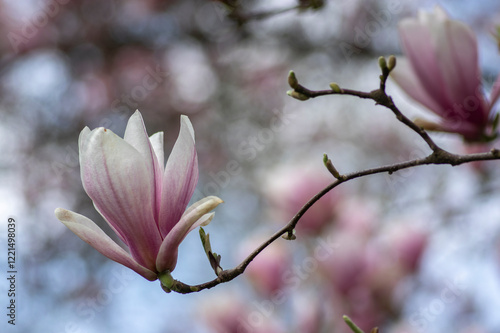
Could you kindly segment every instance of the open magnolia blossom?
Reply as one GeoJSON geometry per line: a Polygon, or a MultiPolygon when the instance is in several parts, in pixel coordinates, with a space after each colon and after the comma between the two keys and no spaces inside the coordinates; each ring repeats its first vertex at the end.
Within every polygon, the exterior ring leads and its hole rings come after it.
{"type": "Polygon", "coordinates": [[[478,49],[476,37],[471,29],[463,23],[449,19],[443,8],[437,7],[430,13],[421,11],[417,18],[408,18],[401,21],[399,25],[403,51],[406,57],[398,58],[398,65],[390,74],[408,95],[438,115],[442,120],[438,125],[425,121],[418,122],[424,128],[461,134],[466,139],[472,141],[482,140],[487,136],[485,132],[491,119],[490,114],[493,106],[500,95],[500,74],[495,83],[489,101],[485,98],[481,85],[481,73],[478,61],[478,49]]]}
{"type": "Polygon", "coordinates": [[[123,139],[107,129],[101,127],[91,130],[86,126],[79,135],[79,153],[82,183],[86,192],[92,200],[95,207],[122,241],[128,246],[130,253],[127,252],[102,231],[94,222],[82,215],[60,208],[55,211],[57,218],[79,237],[107,257],[133,270],[147,279],[152,281],[157,279],[160,273],[173,271],[176,266],[179,246],[189,232],[199,226],[209,224],[215,213],[210,213],[222,200],[214,196],[208,196],[198,201],[186,209],[195,189],[198,179],[198,164],[194,138],[194,130],[187,116],[181,116],[181,126],[179,136],[164,167],[163,131],[148,137],[141,114],[137,110],[129,119],[123,139]]]}

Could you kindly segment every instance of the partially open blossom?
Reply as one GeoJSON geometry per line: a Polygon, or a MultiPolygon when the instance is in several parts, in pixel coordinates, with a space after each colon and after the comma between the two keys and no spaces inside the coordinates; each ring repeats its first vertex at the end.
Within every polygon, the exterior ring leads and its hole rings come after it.
{"type": "Polygon", "coordinates": [[[101,127],[91,130],[86,126],[79,135],[79,153],[82,183],[86,192],[92,200],[95,207],[122,241],[128,246],[130,253],[126,251],[105,234],[93,221],[79,214],[60,208],[55,211],[57,218],[79,237],[107,257],[130,268],[148,280],[156,280],[159,273],[173,271],[177,263],[178,247],[189,232],[199,226],[208,224],[215,213],[208,213],[223,201],[213,196],[203,198],[186,209],[195,189],[198,179],[198,167],[193,128],[187,116],[181,116],[181,126],[179,135],[166,164],[164,166],[163,131],[148,137],[141,114],[137,110],[129,119],[123,139],[107,129],[101,127]]]}
{"type": "Polygon", "coordinates": [[[442,119],[438,125],[424,120],[418,124],[425,128],[461,134],[466,140],[475,141],[485,138],[485,131],[491,119],[490,114],[492,107],[500,95],[500,75],[495,84],[489,100],[484,95],[481,85],[481,73],[478,61],[478,47],[476,37],[471,29],[463,23],[449,19],[443,8],[437,7],[430,13],[420,11],[417,18],[408,18],[401,21],[399,27],[403,50],[406,57],[398,58],[398,65],[390,74],[408,95],[438,115],[442,119]]]}

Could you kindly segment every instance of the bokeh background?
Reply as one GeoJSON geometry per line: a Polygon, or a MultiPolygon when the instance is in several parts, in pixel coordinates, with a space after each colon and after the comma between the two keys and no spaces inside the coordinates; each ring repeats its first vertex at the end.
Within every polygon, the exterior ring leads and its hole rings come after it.
{"type": "MultiPolygon", "coordinates": [[[[284,224],[313,195],[332,180],[322,164],[323,153],[328,153],[339,171],[345,173],[411,159],[427,153],[426,145],[412,132],[396,121],[390,112],[369,102],[346,96],[325,97],[301,102],[286,96],[288,71],[293,69],[302,84],[312,89],[326,89],[332,80],[345,88],[368,91],[378,87],[378,56],[400,53],[397,24],[402,17],[415,16],[418,9],[441,5],[453,17],[467,23],[478,36],[485,91],[489,90],[500,69],[498,46],[491,33],[500,22],[500,3],[494,0],[446,1],[365,0],[316,2],[285,0],[263,1],[180,1],[4,0],[0,4],[0,242],[5,250],[8,216],[17,220],[17,318],[15,327],[7,324],[6,249],[1,259],[0,298],[1,332],[225,332],[348,332],[341,315],[347,314],[366,330],[376,325],[384,332],[404,333],[423,332],[495,333],[500,331],[500,170],[498,161],[468,164],[459,167],[431,166],[359,179],[342,185],[317,204],[298,226],[296,242],[280,240],[260,256],[244,276],[214,289],[188,295],[165,294],[157,282],[150,282],[106,258],[72,234],[52,214],[57,206],[84,214],[110,232],[82,188],[79,173],[77,139],[82,128],[104,126],[122,136],[129,115],[140,108],[150,134],[164,130],[166,152],[174,145],[181,113],[189,116],[195,128],[201,173],[197,195],[219,195],[224,201],[207,231],[215,251],[221,254],[223,268],[233,267],[260,242],[284,224]]],[[[181,244],[179,262],[173,277],[194,285],[214,278],[195,231],[181,244]]],[[[454,135],[434,134],[436,141],[451,152],[485,151],[500,144],[469,147],[454,135]]],[[[389,82],[388,89],[405,115],[433,117],[389,82]]]]}

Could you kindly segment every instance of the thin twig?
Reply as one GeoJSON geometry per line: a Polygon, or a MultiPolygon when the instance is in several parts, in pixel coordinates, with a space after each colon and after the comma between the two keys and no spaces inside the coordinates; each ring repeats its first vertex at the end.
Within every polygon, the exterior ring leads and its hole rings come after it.
{"type": "Polygon", "coordinates": [[[301,218],[307,211],[311,207],[322,197],[339,185],[348,181],[370,175],[384,173],[391,174],[400,170],[423,165],[438,164],[445,164],[455,166],[474,161],[496,160],[500,159],[500,150],[493,148],[490,152],[461,155],[453,154],[442,150],[432,153],[426,157],[421,159],[416,159],[404,162],[359,171],[340,176],[337,180],[326,187],[309,200],[287,224],[276,232],[249,255],[237,266],[232,269],[222,271],[220,275],[214,280],[201,284],[192,286],[176,280],[171,290],[180,293],[190,293],[212,288],[219,284],[230,281],[243,273],[252,260],[268,246],[283,235],[293,232],[297,224],[301,218]]]}

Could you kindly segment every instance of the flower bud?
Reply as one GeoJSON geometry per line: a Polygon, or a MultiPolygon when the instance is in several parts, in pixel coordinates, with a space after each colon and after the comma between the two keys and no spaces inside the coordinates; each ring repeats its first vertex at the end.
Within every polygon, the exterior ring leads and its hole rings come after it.
{"type": "Polygon", "coordinates": [[[288,77],[288,83],[290,87],[294,89],[298,88],[299,84],[294,72],[292,71],[290,71],[288,77]]]}
{"type": "Polygon", "coordinates": [[[337,179],[341,178],[339,173],[334,166],[331,160],[329,159],[327,154],[324,154],[323,161],[325,166],[330,173],[337,179]]]}
{"type": "Polygon", "coordinates": [[[306,95],[298,92],[294,90],[289,90],[288,92],[287,90],[287,95],[288,95],[296,99],[301,101],[305,101],[309,99],[310,98],[306,95]]]}
{"type": "Polygon", "coordinates": [[[378,58],[378,62],[379,66],[382,70],[382,72],[386,71],[388,69],[387,64],[385,57],[381,56],[378,58]]]}
{"type": "Polygon", "coordinates": [[[396,64],[396,57],[394,55],[390,55],[392,56],[389,56],[388,60],[388,64],[387,64],[389,71],[391,71],[395,68],[396,64]]]}
{"type": "Polygon", "coordinates": [[[331,89],[331,90],[336,93],[341,93],[342,90],[341,89],[337,83],[333,82],[329,85],[331,89]]]}

